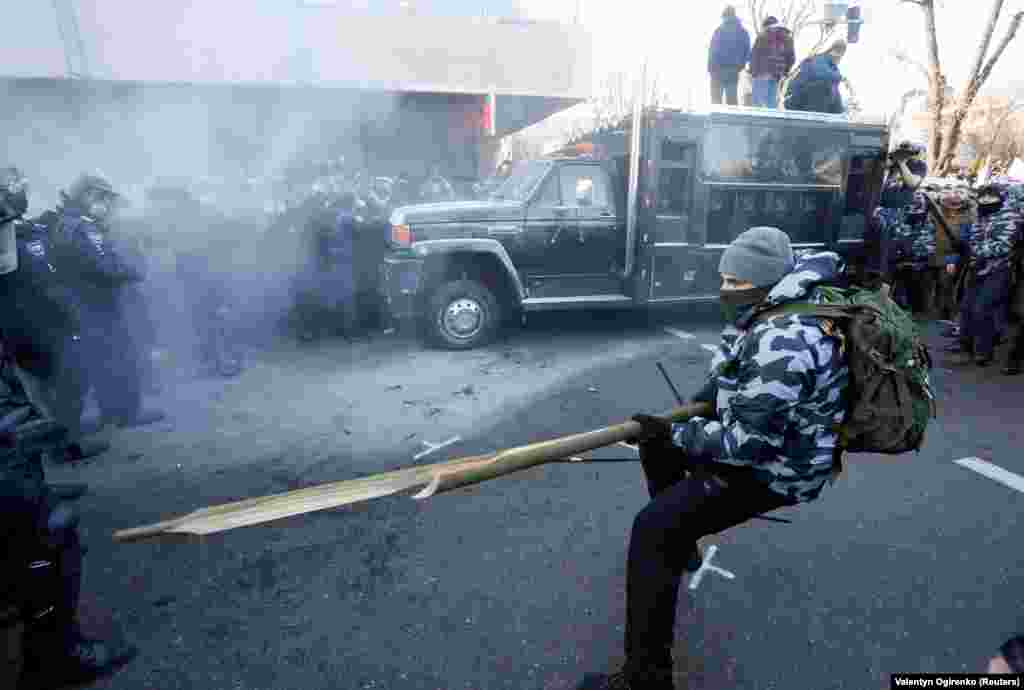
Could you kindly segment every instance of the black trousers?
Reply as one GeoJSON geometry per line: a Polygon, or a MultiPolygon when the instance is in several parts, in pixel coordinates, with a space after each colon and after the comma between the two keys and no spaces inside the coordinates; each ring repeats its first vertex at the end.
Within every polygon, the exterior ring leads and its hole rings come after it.
{"type": "Polygon", "coordinates": [[[964,297],[961,306],[961,319],[962,339],[965,345],[972,346],[975,355],[979,357],[992,357],[997,335],[1008,319],[1008,311],[1010,294],[1010,273],[1008,268],[999,268],[983,276],[974,274],[967,277],[964,297]]]}
{"type": "Polygon", "coordinates": [[[895,274],[896,290],[898,295],[903,295],[896,301],[903,301],[903,306],[908,307],[915,316],[931,316],[936,307],[938,297],[937,292],[940,276],[938,268],[929,267],[925,269],[898,268],[895,274]]]}
{"type": "Polygon", "coordinates": [[[115,316],[104,316],[93,321],[82,336],[86,363],[88,383],[95,392],[102,417],[107,420],[118,422],[133,420],[141,410],[142,394],[142,368],[139,351],[124,320],[115,316]]]}
{"type": "Polygon", "coordinates": [[[627,616],[625,638],[625,650],[630,665],[636,668],[672,668],[671,654],[679,589],[686,563],[699,538],[743,523],[757,515],[793,503],[754,480],[749,472],[724,466],[713,475],[705,471],[686,472],[685,455],[677,448],[665,443],[647,442],[640,445],[640,455],[652,501],[635,517],[629,544],[627,570],[627,616]],[[727,485],[716,480],[719,476],[727,485]]]}
{"type": "Polygon", "coordinates": [[[1019,321],[1011,325],[1010,336],[1010,347],[1007,356],[1007,366],[1014,367],[1020,367],[1024,366],[1024,321],[1019,321]]]}
{"type": "Polygon", "coordinates": [[[68,505],[57,502],[50,494],[37,501],[18,500],[5,495],[0,500],[0,529],[6,537],[1,548],[3,554],[5,590],[1,599],[20,610],[27,625],[26,631],[28,638],[26,646],[51,653],[55,644],[61,644],[77,631],[77,611],[79,603],[83,556],[76,519],[68,519],[68,505]]]}

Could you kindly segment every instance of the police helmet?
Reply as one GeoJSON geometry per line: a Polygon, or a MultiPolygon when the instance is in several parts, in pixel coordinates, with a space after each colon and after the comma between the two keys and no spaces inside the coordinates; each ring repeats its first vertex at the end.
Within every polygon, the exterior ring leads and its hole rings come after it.
{"type": "Polygon", "coordinates": [[[98,193],[105,196],[112,197],[117,197],[119,196],[111,184],[102,174],[96,173],[82,173],[75,181],[67,191],[65,196],[69,199],[74,200],[80,200],[86,195],[90,193],[98,193]]]}

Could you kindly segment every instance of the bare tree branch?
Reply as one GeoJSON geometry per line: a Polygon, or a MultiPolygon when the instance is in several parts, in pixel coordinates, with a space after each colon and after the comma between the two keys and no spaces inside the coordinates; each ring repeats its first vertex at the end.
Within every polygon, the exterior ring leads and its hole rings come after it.
{"type": "MultiPolygon", "coordinates": [[[[943,147],[937,161],[937,170],[940,174],[950,167],[956,154],[956,148],[959,142],[963,126],[974,100],[1006,48],[1016,35],[1021,23],[1024,12],[1018,12],[1012,17],[1010,25],[986,64],[968,83],[958,101],[957,106],[943,135],[943,147]]],[[[990,24],[999,19],[997,15],[990,20],[990,24]]]]}
{"type": "Polygon", "coordinates": [[[968,75],[968,83],[973,82],[979,75],[989,49],[994,31],[1004,4],[1005,0],[993,0],[993,4],[991,10],[989,18],[977,50],[973,65],[968,75]]]}
{"type": "Polygon", "coordinates": [[[978,76],[978,81],[982,84],[985,82],[991,73],[996,63],[1012,40],[1014,39],[1024,17],[1024,12],[1017,12],[1012,18],[1006,33],[998,45],[990,58],[981,71],[978,76]]]}
{"type": "Polygon", "coordinates": [[[929,72],[926,66],[919,61],[909,56],[906,52],[901,49],[891,49],[890,54],[893,58],[902,63],[912,67],[919,71],[924,78],[926,82],[929,80],[929,72]]]}

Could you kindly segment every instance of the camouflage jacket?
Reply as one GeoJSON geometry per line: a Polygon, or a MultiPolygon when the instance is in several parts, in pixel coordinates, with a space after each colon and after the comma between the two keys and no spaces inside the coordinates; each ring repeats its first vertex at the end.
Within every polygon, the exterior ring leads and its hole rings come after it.
{"type": "Polygon", "coordinates": [[[970,233],[969,242],[971,257],[977,260],[977,274],[982,277],[998,269],[1009,267],[1011,252],[1020,241],[1024,230],[1024,218],[1015,206],[1008,203],[1002,210],[979,220],[970,233]]]}
{"type": "MultiPolygon", "coordinates": [[[[717,390],[717,420],[698,418],[672,426],[673,443],[694,458],[754,469],[756,477],[774,491],[798,503],[815,499],[832,474],[838,438],[832,427],[844,421],[849,374],[839,338],[823,320],[808,316],[785,315],[751,325],[749,314],[723,330],[721,343],[711,362],[710,382],[717,390]]],[[[836,278],[842,261],[837,254],[826,252],[801,257],[793,271],[776,285],[765,302],[773,306],[791,302],[821,302],[821,296],[815,284],[836,278]]]]}
{"type": "Polygon", "coordinates": [[[897,248],[892,258],[898,263],[909,262],[915,270],[927,268],[930,260],[937,252],[936,228],[931,218],[927,217],[922,221],[912,222],[905,207],[897,208],[886,208],[878,207],[875,212],[875,220],[884,233],[897,248]]]}

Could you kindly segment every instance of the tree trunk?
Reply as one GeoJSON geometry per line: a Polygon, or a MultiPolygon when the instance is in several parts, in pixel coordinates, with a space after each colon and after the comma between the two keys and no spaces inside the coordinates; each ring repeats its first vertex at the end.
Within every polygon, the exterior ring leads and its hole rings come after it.
{"type": "Polygon", "coordinates": [[[945,104],[945,79],[942,73],[939,55],[936,28],[934,0],[922,0],[921,7],[924,14],[928,60],[929,96],[929,107],[931,123],[928,146],[928,166],[930,170],[934,169],[937,161],[942,151],[942,116],[945,104]]]}

